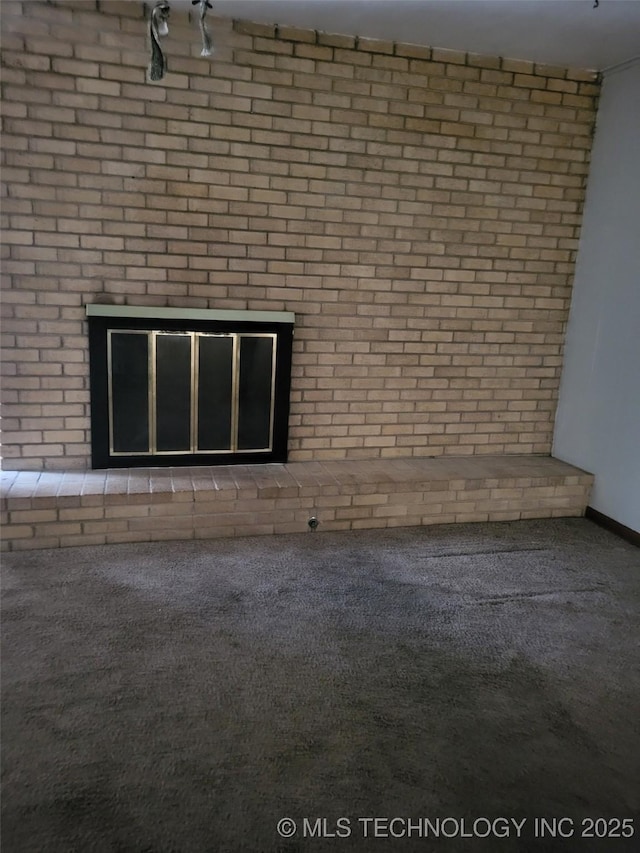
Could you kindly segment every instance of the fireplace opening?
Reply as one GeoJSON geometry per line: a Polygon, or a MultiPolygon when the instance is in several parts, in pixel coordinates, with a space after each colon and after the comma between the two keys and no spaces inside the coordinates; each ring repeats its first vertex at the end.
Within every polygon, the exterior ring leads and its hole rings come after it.
{"type": "Polygon", "coordinates": [[[286,461],[287,451],[293,315],[288,312],[215,311],[192,309],[155,309],[118,306],[87,305],[90,359],[92,467],[146,467],[162,465],[200,465],[286,461]]]}

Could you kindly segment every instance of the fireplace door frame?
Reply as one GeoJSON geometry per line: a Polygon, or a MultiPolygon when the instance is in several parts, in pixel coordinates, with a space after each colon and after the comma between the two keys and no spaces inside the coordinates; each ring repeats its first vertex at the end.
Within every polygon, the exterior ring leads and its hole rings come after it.
{"type": "Polygon", "coordinates": [[[291,361],[294,315],[288,312],[217,311],[200,309],[166,309],[128,306],[88,305],[90,378],[92,468],[182,466],[286,462],[287,456],[291,361]],[[226,386],[229,399],[223,402],[230,409],[217,419],[229,424],[229,441],[222,440],[214,449],[202,436],[200,369],[203,347],[217,348],[214,341],[230,354],[219,384],[226,386]],[[132,335],[138,335],[137,396],[131,397],[142,404],[138,437],[125,446],[122,411],[126,425],[127,407],[119,399],[127,399],[120,377],[127,366],[125,340],[132,335]],[[182,370],[174,408],[168,387],[159,385],[158,374],[170,375],[172,369],[182,370]],[[164,412],[163,431],[168,434],[167,424],[174,420],[183,436],[175,440],[176,448],[166,438],[159,447],[159,411],[164,412]],[[158,341],[174,348],[178,357],[159,370],[158,341]],[[256,376],[262,383],[254,395],[250,383],[256,376]],[[182,422],[172,410],[183,406],[182,422]],[[114,343],[117,356],[114,371],[114,343]],[[164,404],[160,408],[159,401],[164,395],[164,404]],[[120,419],[115,426],[115,412],[120,419]]]}

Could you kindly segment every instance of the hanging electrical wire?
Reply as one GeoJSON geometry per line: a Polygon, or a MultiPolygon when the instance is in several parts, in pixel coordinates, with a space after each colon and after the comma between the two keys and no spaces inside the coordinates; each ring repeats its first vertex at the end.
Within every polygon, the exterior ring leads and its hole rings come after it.
{"type": "Polygon", "coordinates": [[[210,56],[213,52],[212,40],[206,25],[205,19],[208,10],[212,8],[211,3],[207,0],[192,0],[192,5],[199,5],[200,11],[199,25],[202,38],[203,46],[201,52],[201,56],[210,56]]]}
{"type": "Polygon", "coordinates": [[[162,50],[160,46],[159,38],[168,35],[168,20],[170,12],[170,4],[164,0],[160,0],[153,9],[150,16],[150,26],[149,26],[151,45],[151,60],[149,68],[149,76],[152,81],[157,81],[163,78],[167,69],[167,64],[162,50]]]}

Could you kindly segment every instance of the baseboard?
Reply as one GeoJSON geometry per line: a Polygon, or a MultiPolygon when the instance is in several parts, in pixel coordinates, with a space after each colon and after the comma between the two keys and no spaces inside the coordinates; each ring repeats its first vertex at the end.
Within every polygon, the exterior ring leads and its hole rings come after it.
{"type": "Polygon", "coordinates": [[[584,516],[597,524],[635,545],[640,548],[640,534],[632,529],[618,522],[606,515],[596,510],[587,505],[584,516]]]}

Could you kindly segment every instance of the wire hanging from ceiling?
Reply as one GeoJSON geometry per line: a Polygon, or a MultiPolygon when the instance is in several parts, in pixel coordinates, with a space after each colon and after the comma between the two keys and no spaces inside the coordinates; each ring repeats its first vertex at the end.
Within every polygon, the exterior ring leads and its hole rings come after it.
{"type": "Polygon", "coordinates": [[[150,16],[149,28],[151,44],[151,60],[149,68],[149,76],[152,81],[157,81],[163,78],[167,69],[167,65],[165,57],[160,45],[159,38],[168,35],[168,22],[170,11],[169,3],[164,0],[160,0],[153,9],[150,16]]]}
{"type": "Polygon", "coordinates": [[[209,0],[192,0],[192,5],[199,5],[200,9],[199,22],[203,45],[201,53],[201,56],[209,56],[213,54],[213,49],[211,37],[207,28],[205,20],[207,12],[212,6],[209,0]]]}
{"type": "MultiPolygon", "coordinates": [[[[149,80],[156,82],[163,79],[168,69],[168,65],[159,39],[167,36],[169,31],[168,24],[170,12],[170,3],[166,0],[157,0],[149,15],[149,32],[151,47],[151,56],[149,68],[149,80]]],[[[204,57],[210,56],[214,53],[213,41],[206,22],[206,17],[213,4],[208,0],[192,0],[192,6],[199,6],[199,28],[202,40],[202,47],[200,55],[204,57]]]]}

